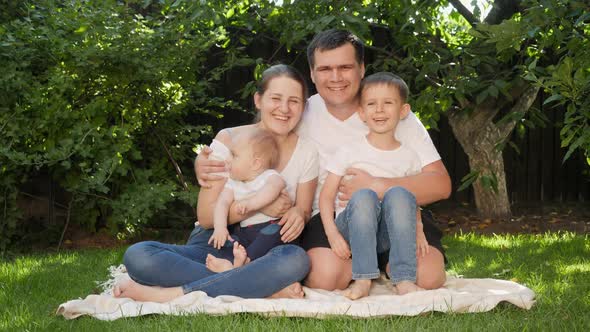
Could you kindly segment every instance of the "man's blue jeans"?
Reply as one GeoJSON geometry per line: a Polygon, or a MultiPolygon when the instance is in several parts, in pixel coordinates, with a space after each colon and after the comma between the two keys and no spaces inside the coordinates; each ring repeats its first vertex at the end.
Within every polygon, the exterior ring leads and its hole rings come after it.
{"type": "Polygon", "coordinates": [[[361,189],[353,194],[345,209],[337,217],[335,223],[343,237],[348,241],[352,254],[352,280],[367,279],[374,279],[379,277],[377,254],[389,251],[390,270],[389,274],[394,284],[404,280],[416,282],[416,200],[412,193],[401,187],[393,187],[385,193],[382,202],[374,191],[367,189],[361,189]]]}
{"type": "Polygon", "coordinates": [[[152,241],[139,242],[129,247],[124,255],[124,263],[131,278],[137,282],[144,285],[166,287],[182,287],[185,294],[194,291],[203,291],[212,297],[223,295],[232,295],[247,298],[261,298],[269,296],[293,283],[301,280],[308,274],[310,266],[309,258],[303,249],[294,245],[283,245],[273,248],[265,255],[242,267],[219,273],[212,272],[204,265],[208,253],[214,254],[218,251],[207,243],[213,231],[196,226],[190,236],[186,245],[178,245],[168,244],[152,241]]]}

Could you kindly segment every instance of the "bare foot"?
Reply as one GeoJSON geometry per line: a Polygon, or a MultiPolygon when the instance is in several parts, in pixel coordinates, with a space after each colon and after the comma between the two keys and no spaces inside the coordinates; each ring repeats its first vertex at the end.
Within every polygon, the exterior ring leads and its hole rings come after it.
{"type": "Polygon", "coordinates": [[[286,287],[270,296],[269,298],[281,298],[300,299],[304,298],[305,294],[301,285],[298,281],[286,287]]]}
{"type": "Polygon", "coordinates": [[[424,289],[418,286],[413,282],[409,281],[401,281],[395,285],[398,295],[405,295],[405,294],[414,292],[419,291],[423,291],[424,289]]]}
{"type": "Polygon", "coordinates": [[[234,258],[233,267],[235,268],[240,267],[246,264],[247,258],[248,260],[246,249],[240,244],[236,241],[235,241],[233,245],[233,252],[234,258]]]}
{"type": "Polygon", "coordinates": [[[130,298],[137,301],[148,302],[156,302],[163,303],[168,302],[185,294],[184,293],[181,287],[163,288],[162,287],[148,286],[140,284],[131,279],[126,280],[118,283],[114,286],[113,293],[114,297],[119,298],[130,298]]]}
{"type": "Polygon", "coordinates": [[[346,289],[342,291],[342,295],[352,300],[355,300],[369,295],[370,287],[371,289],[372,280],[368,279],[361,280],[356,280],[346,289]]]}
{"type": "Polygon", "coordinates": [[[229,260],[218,258],[210,254],[209,253],[206,259],[206,267],[210,270],[218,273],[226,271],[233,269],[233,265],[232,264],[229,260]]]}

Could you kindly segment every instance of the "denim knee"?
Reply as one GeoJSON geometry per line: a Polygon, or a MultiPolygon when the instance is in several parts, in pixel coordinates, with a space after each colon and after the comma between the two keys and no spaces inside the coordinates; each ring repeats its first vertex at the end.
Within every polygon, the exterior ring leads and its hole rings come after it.
{"type": "Polygon", "coordinates": [[[348,201],[348,206],[356,211],[363,211],[365,210],[370,211],[374,211],[376,205],[379,204],[379,198],[377,193],[372,190],[368,189],[361,189],[355,192],[354,192],[349,202],[348,201]]]}
{"type": "Polygon", "coordinates": [[[396,207],[412,206],[416,206],[416,199],[414,195],[409,191],[402,187],[392,187],[385,192],[383,199],[383,204],[387,206],[396,207]]]}
{"type": "Polygon", "coordinates": [[[268,254],[279,256],[282,260],[284,264],[278,264],[277,268],[274,272],[281,273],[292,278],[299,280],[303,280],[309,272],[311,266],[309,257],[304,249],[296,245],[287,244],[275,247],[270,250],[268,254]]]}
{"type": "Polygon", "coordinates": [[[161,267],[154,262],[153,253],[154,244],[159,243],[155,241],[144,241],[132,245],[124,252],[123,262],[130,276],[134,276],[138,273],[150,273],[153,271],[157,272],[161,267]]]}

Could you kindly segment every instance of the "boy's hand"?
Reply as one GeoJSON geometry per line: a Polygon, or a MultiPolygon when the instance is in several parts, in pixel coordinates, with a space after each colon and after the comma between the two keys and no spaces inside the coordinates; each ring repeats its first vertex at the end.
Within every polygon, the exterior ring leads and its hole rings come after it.
{"type": "Polygon", "coordinates": [[[345,260],[351,257],[350,247],[346,241],[339,232],[334,232],[328,236],[328,240],[330,244],[331,248],[338,257],[345,260]]]}
{"type": "Polygon", "coordinates": [[[229,236],[229,233],[227,229],[228,228],[223,227],[221,228],[215,228],[214,232],[213,233],[208,242],[208,244],[211,244],[214,248],[219,249],[225,244],[228,239],[234,240],[229,236]]]}
{"type": "Polygon", "coordinates": [[[236,211],[240,214],[244,215],[250,212],[250,200],[248,199],[244,199],[242,200],[236,201],[236,211]]]}
{"type": "Polygon", "coordinates": [[[425,257],[429,252],[429,245],[427,239],[426,241],[425,233],[421,230],[417,230],[416,235],[416,256],[419,257],[417,256],[425,257]]]}

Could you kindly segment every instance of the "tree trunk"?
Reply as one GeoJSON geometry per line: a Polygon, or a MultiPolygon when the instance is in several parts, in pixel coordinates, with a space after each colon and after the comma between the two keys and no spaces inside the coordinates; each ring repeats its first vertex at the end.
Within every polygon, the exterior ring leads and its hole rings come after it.
{"type": "MultiPolygon", "coordinates": [[[[499,110],[485,104],[479,105],[469,114],[459,111],[452,111],[447,114],[449,122],[455,136],[463,148],[468,157],[471,172],[479,172],[479,177],[473,184],[475,200],[478,211],[482,217],[508,219],[511,215],[510,204],[508,196],[502,151],[497,149],[497,145],[505,141],[513,130],[518,120],[514,118],[499,124],[492,122],[499,110]],[[483,181],[486,177],[495,181],[495,190],[486,187],[483,181]]],[[[523,90],[510,112],[517,112],[524,115],[529,109],[536,98],[539,88],[532,85],[523,90]]]]}
{"type": "Polygon", "coordinates": [[[484,115],[491,113],[490,110],[476,109],[474,113],[470,116],[466,116],[461,114],[454,114],[449,116],[449,122],[453,130],[455,136],[463,148],[468,157],[470,170],[480,173],[478,179],[473,183],[474,195],[476,206],[481,216],[487,218],[494,218],[505,219],[510,217],[511,213],[506,184],[506,181],[502,151],[498,151],[495,147],[499,141],[503,139],[499,135],[499,131],[490,119],[484,115]],[[487,189],[482,180],[485,177],[497,179],[496,185],[497,191],[489,187],[487,189]]]}

